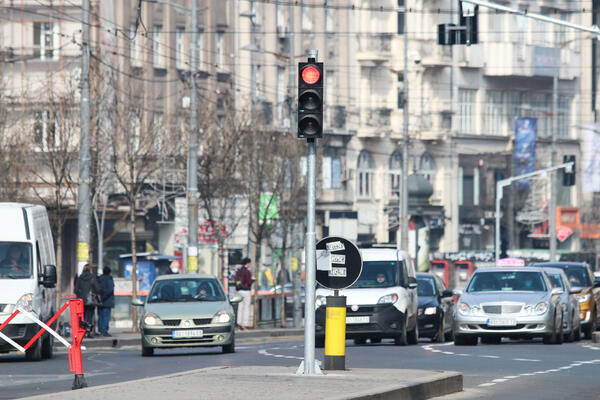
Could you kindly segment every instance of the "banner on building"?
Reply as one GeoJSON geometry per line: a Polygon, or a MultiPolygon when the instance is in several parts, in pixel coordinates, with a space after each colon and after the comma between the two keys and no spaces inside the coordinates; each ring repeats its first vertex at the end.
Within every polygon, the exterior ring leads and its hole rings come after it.
{"type": "Polygon", "coordinates": [[[585,129],[583,149],[583,192],[600,192],[600,124],[591,123],[586,125],[585,129]]]}
{"type": "MultiPolygon", "coordinates": [[[[515,176],[526,174],[534,171],[535,162],[537,127],[537,118],[517,118],[515,121],[515,136],[513,160],[514,172],[515,176]]],[[[517,190],[525,190],[529,188],[530,183],[530,179],[523,179],[515,182],[517,190]]]]}

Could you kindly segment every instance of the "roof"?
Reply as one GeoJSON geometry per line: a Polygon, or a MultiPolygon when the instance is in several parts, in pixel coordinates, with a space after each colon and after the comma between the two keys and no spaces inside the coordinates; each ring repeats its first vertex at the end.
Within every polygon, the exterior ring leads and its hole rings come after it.
{"type": "Polygon", "coordinates": [[[0,202],[0,207],[3,208],[21,208],[40,207],[45,207],[41,205],[25,203],[9,202],[0,202]]]}
{"type": "Polygon", "coordinates": [[[433,273],[417,272],[416,274],[416,278],[423,277],[421,278],[428,277],[432,277],[432,278],[436,275],[433,273]]]}
{"type": "Polygon", "coordinates": [[[217,277],[213,275],[205,274],[201,274],[188,273],[184,274],[173,274],[161,275],[156,278],[156,280],[165,280],[186,279],[217,279],[217,277]]]}
{"type": "Polygon", "coordinates": [[[495,266],[493,267],[489,267],[479,268],[473,273],[484,272],[491,272],[506,271],[525,272],[529,272],[534,271],[541,272],[544,270],[540,267],[535,266],[515,267],[511,266],[503,267],[495,266]]]}
{"type": "Polygon", "coordinates": [[[387,248],[368,248],[366,249],[360,249],[361,255],[363,261],[393,260],[403,260],[409,257],[407,251],[399,251],[395,249],[387,248]]]}
{"type": "Polygon", "coordinates": [[[556,268],[571,267],[588,267],[588,264],[583,262],[570,262],[564,261],[566,262],[550,262],[538,263],[534,263],[533,266],[542,267],[552,267],[556,268]]]}

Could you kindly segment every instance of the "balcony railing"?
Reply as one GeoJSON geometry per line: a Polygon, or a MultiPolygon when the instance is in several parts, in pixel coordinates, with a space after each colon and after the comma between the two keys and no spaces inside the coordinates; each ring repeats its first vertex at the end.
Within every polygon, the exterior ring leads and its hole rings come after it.
{"type": "Polygon", "coordinates": [[[362,119],[363,125],[367,127],[382,128],[389,128],[391,123],[391,118],[392,108],[367,108],[362,110],[362,119]]]}

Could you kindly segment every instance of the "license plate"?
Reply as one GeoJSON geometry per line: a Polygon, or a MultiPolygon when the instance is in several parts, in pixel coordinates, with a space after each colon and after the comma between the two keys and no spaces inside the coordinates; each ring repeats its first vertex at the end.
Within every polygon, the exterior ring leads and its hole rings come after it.
{"type": "Polygon", "coordinates": [[[199,329],[200,330],[178,330],[172,331],[172,337],[173,339],[182,338],[194,338],[203,337],[203,330],[199,329]]]}
{"type": "Polygon", "coordinates": [[[369,323],[370,319],[369,320],[369,316],[356,316],[354,317],[346,317],[346,323],[349,324],[356,324],[369,323]]]}
{"type": "Polygon", "coordinates": [[[487,321],[487,325],[490,326],[516,326],[516,320],[512,319],[488,319],[487,321]]]}

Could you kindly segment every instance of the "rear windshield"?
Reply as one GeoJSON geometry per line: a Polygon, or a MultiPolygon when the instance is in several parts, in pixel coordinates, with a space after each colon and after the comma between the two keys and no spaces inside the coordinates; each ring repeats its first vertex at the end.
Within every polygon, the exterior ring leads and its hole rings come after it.
{"type": "Polygon", "coordinates": [[[417,285],[418,283],[417,292],[418,296],[436,296],[436,285],[434,279],[429,277],[417,277],[417,285]]]}
{"type": "Polygon", "coordinates": [[[28,243],[6,242],[0,242],[0,279],[29,279],[32,275],[32,246],[28,243]]]}
{"type": "Polygon", "coordinates": [[[472,278],[467,288],[467,292],[505,291],[547,291],[545,280],[540,272],[516,271],[492,271],[488,272],[476,272],[472,278]]]}
{"type": "Polygon", "coordinates": [[[218,282],[214,279],[209,279],[196,278],[192,279],[178,279],[156,280],[148,296],[148,303],[165,302],[207,301],[225,301],[225,296],[218,282]]]}
{"type": "Polygon", "coordinates": [[[570,266],[563,269],[568,278],[571,286],[577,286],[581,287],[592,286],[592,283],[589,276],[588,271],[586,267],[578,267],[570,266]]]}
{"type": "Polygon", "coordinates": [[[403,261],[364,261],[362,271],[357,281],[351,288],[383,288],[397,286],[401,286],[403,281],[402,271],[403,269],[403,261]]]}

